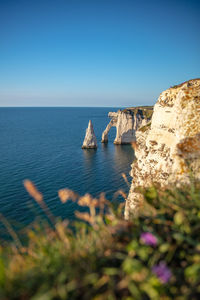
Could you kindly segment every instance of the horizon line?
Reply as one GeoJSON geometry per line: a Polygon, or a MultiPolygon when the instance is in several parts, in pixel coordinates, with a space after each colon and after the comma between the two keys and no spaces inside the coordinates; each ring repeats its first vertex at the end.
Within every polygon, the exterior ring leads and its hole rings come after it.
{"type": "MultiPolygon", "coordinates": [[[[0,106],[0,108],[122,108],[126,106],[124,106],[0,106]]],[[[127,106],[130,107],[132,106],[127,106]]]]}

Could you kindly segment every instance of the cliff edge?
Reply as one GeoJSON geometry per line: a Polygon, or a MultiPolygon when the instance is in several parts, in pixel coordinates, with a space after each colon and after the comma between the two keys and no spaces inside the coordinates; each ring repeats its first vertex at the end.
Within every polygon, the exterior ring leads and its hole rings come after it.
{"type": "Polygon", "coordinates": [[[144,126],[148,124],[150,122],[153,111],[153,107],[151,106],[142,106],[140,107],[133,107],[122,110],[118,110],[117,112],[109,112],[108,116],[112,119],[111,120],[104,131],[102,135],[102,143],[107,143],[108,141],[108,134],[111,127],[116,127],[116,137],[114,141],[114,144],[129,144],[135,141],[136,139],[136,132],[139,128],[144,126]]]}
{"type": "Polygon", "coordinates": [[[141,194],[135,191],[136,187],[141,186],[146,187],[150,186],[154,183],[158,183],[162,186],[166,186],[172,183],[179,185],[189,183],[191,171],[196,179],[200,180],[200,79],[193,79],[176,86],[172,87],[161,93],[154,107],[151,123],[151,126],[147,126],[139,129],[136,133],[136,140],[135,153],[136,159],[132,165],[131,175],[133,179],[127,200],[126,199],[125,218],[128,220],[130,213],[134,213],[141,204],[142,200],[141,194]]]}

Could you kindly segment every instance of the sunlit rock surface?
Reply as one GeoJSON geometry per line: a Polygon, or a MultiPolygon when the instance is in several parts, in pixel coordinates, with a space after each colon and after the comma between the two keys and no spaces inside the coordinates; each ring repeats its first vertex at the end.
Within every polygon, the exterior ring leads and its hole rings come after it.
{"type": "Polygon", "coordinates": [[[161,93],[155,106],[150,127],[143,131],[139,129],[136,133],[136,140],[135,153],[136,159],[132,165],[131,175],[133,179],[128,197],[126,201],[125,218],[128,219],[130,213],[136,212],[138,207],[142,204],[142,197],[140,193],[135,192],[135,188],[139,186],[147,187],[156,182],[163,186],[173,183],[177,185],[185,184],[189,183],[191,171],[196,179],[200,179],[200,79],[195,79],[173,87],[161,93]]]}
{"type": "Polygon", "coordinates": [[[114,141],[115,144],[129,144],[135,141],[136,139],[136,131],[141,127],[147,124],[151,119],[153,109],[150,105],[145,107],[136,107],[130,108],[123,110],[118,110],[118,112],[109,112],[108,116],[112,119],[111,120],[104,131],[102,135],[102,143],[107,143],[108,141],[108,134],[111,127],[116,127],[116,137],[114,141]]]}
{"type": "Polygon", "coordinates": [[[88,127],[86,130],[86,133],[84,141],[82,147],[82,149],[88,149],[97,148],[97,142],[93,127],[91,120],[89,120],[88,127]]]}

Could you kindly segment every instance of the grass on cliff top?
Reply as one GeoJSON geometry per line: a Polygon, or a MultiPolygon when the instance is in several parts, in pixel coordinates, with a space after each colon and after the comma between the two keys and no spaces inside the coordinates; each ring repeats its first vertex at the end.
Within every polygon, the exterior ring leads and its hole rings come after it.
{"type": "Polygon", "coordinates": [[[0,299],[31,299],[35,300],[66,299],[122,300],[141,299],[200,299],[200,184],[194,183],[181,189],[172,188],[164,190],[154,187],[140,191],[144,196],[144,201],[139,210],[138,215],[126,222],[123,218],[123,207],[114,208],[105,198],[103,194],[97,200],[88,195],[80,197],[72,191],[66,189],[59,191],[59,196],[63,204],[70,199],[77,202],[81,206],[87,207],[88,211],[83,213],[77,212],[78,221],[74,223],[73,232],[68,225],[68,221],[56,220],[47,207],[41,194],[31,182],[25,181],[26,189],[48,216],[49,223],[37,224],[31,229],[27,229],[27,241],[23,244],[5,218],[1,214],[1,221],[12,236],[14,242],[0,248],[0,299]]]}
{"type": "Polygon", "coordinates": [[[153,112],[153,107],[155,106],[140,106],[138,107],[132,107],[124,109],[123,112],[128,113],[129,113],[136,115],[139,111],[143,111],[142,112],[146,119],[151,119],[153,112]]]}

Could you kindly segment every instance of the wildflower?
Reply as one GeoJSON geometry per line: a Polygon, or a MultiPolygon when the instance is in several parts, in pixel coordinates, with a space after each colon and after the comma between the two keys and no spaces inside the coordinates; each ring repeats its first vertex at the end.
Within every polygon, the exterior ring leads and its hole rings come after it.
{"type": "Polygon", "coordinates": [[[171,273],[170,269],[169,269],[164,261],[160,262],[157,266],[156,264],[152,269],[153,272],[159,279],[163,284],[167,283],[170,279],[172,274],[171,273]]]}
{"type": "Polygon", "coordinates": [[[145,232],[143,233],[142,233],[140,237],[143,243],[147,244],[145,245],[156,246],[158,241],[157,242],[157,238],[151,233],[149,232],[145,232]]]}

